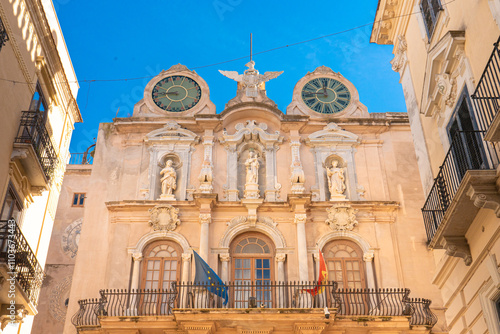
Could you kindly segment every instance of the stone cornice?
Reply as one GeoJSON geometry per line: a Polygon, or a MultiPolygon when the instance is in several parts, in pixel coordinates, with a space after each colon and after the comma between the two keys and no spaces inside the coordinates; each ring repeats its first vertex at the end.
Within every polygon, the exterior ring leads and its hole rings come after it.
{"type": "Polygon", "coordinates": [[[57,50],[57,46],[54,40],[41,0],[27,0],[26,3],[32,15],[37,15],[38,19],[33,20],[35,26],[40,33],[39,36],[39,42],[42,46],[42,49],[45,51],[44,56],[47,60],[47,64],[49,67],[51,73],[60,73],[60,81],[55,74],[52,78],[58,82],[53,86],[57,89],[62,89],[62,92],[58,93],[64,97],[62,101],[66,104],[61,106],[71,115],[72,122],[82,122],[82,117],[74,96],[71,91],[69,80],[64,69],[62,61],[58,52],[52,52],[52,50],[57,50]]]}
{"type": "Polygon", "coordinates": [[[391,45],[395,43],[399,34],[404,30],[407,25],[411,15],[410,14],[412,9],[413,1],[393,0],[379,0],[378,6],[375,17],[370,42],[380,44],[386,44],[391,45]]]}
{"type": "MultiPolygon", "coordinates": [[[[386,131],[389,127],[394,128],[400,126],[409,127],[409,121],[407,113],[393,112],[385,113],[372,113],[368,118],[334,118],[310,119],[309,116],[284,115],[280,122],[282,131],[286,133],[291,129],[298,129],[301,133],[319,131],[329,122],[333,122],[340,126],[345,128],[350,131],[355,131],[357,127],[364,127],[368,126],[376,132],[381,132],[386,131]]],[[[181,127],[200,134],[206,129],[210,129],[217,133],[221,130],[222,120],[220,115],[197,115],[193,117],[180,116],[164,117],[143,117],[113,118],[113,124],[118,132],[137,133],[147,133],[162,127],[169,121],[176,121],[181,127]]],[[[242,116],[242,120],[246,118],[242,116]]]]}

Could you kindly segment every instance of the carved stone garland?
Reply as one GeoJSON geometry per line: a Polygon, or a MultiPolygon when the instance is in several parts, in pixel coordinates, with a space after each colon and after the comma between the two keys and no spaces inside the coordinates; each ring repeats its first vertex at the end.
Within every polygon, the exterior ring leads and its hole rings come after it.
{"type": "Polygon", "coordinates": [[[266,164],[265,169],[266,173],[265,182],[265,201],[278,201],[281,186],[277,181],[277,175],[276,152],[283,141],[283,138],[277,130],[273,135],[267,132],[267,124],[263,123],[258,123],[254,120],[247,120],[245,124],[239,122],[235,127],[236,133],[230,136],[225,130],[220,142],[224,147],[228,155],[227,160],[227,184],[224,186],[226,190],[226,200],[231,201],[239,201],[237,166],[238,168],[238,156],[243,146],[248,143],[253,143],[263,148],[266,164]]]}

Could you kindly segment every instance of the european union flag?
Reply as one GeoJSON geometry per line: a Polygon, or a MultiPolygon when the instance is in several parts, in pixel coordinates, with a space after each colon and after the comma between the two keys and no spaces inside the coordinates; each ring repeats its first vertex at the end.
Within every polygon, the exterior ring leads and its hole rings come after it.
{"type": "Polygon", "coordinates": [[[200,256],[193,250],[195,262],[195,269],[196,271],[194,283],[202,285],[202,286],[207,285],[206,287],[208,291],[224,299],[224,307],[228,302],[228,288],[218,276],[200,256]]]}

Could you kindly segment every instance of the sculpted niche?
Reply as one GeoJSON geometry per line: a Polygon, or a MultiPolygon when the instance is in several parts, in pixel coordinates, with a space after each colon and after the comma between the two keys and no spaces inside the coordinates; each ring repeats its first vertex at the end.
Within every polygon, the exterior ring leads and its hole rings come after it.
{"type": "Polygon", "coordinates": [[[316,184],[310,188],[313,195],[313,201],[330,201],[360,200],[357,183],[354,154],[360,141],[356,134],[343,130],[336,124],[332,122],[326,125],[323,130],[317,131],[309,135],[305,140],[305,144],[310,147],[314,157],[316,184]]]}
{"type": "Polygon", "coordinates": [[[188,196],[189,185],[188,185],[192,153],[195,151],[194,146],[199,142],[200,138],[194,133],[186,129],[181,128],[179,124],[174,121],[170,121],[161,128],[151,132],[146,136],[144,140],[149,152],[149,167],[147,171],[147,185],[143,185],[141,191],[144,199],[176,200],[181,201],[186,200],[188,196]]]}
{"type": "Polygon", "coordinates": [[[273,134],[267,132],[267,124],[263,123],[258,123],[254,120],[248,120],[244,123],[238,123],[235,127],[236,132],[231,135],[225,130],[219,142],[224,146],[228,156],[227,161],[227,182],[225,186],[225,200],[230,201],[239,201],[242,197],[249,198],[259,198],[264,197],[264,201],[278,201],[280,196],[279,191],[281,187],[277,180],[277,172],[276,153],[280,144],[284,141],[278,130],[273,134]]]}

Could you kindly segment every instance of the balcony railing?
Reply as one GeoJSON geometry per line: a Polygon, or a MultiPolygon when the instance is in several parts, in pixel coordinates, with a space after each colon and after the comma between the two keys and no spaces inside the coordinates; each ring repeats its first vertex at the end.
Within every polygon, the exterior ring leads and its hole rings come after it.
{"type": "Polygon", "coordinates": [[[312,296],[307,290],[316,288],[316,283],[282,282],[263,282],[231,282],[224,285],[218,285],[187,283],[174,283],[171,289],[159,290],[101,290],[99,299],[79,300],[80,309],[72,318],[72,322],[78,330],[100,326],[100,317],[111,316],[115,317],[164,316],[171,315],[174,309],[214,309],[289,308],[322,308],[326,307],[337,310],[338,314],[345,316],[375,317],[380,316],[408,316],[411,326],[419,325],[431,327],[437,322],[437,318],[429,308],[431,301],[423,299],[408,299],[410,289],[337,289],[336,282],[326,282],[316,296],[312,296]],[[227,288],[227,304],[225,304],[225,292],[217,293],[227,288]],[[215,293],[208,292],[208,288],[212,289],[215,293]]]}
{"type": "Polygon", "coordinates": [[[439,171],[422,210],[428,241],[429,243],[436,233],[465,175],[468,170],[488,170],[495,169],[499,163],[499,156],[498,145],[484,141],[485,131],[458,131],[454,137],[442,165],[440,166],[439,171]]]}
{"type": "Polygon", "coordinates": [[[10,272],[14,273],[17,282],[31,302],[35,305],[37,304],[44,273],[35,255],[14,219],[6,221],[0,219],[0,260],[6,264],[10,272]]]}
{"type": "Polygon", "coordinates": [[[93,156],[89,154],[86,152],[82,153],[71,153],[69,163],[71,165],[89,165],[93,164],[93,156]]]}
{"type": "Polygon", "coordinates": [[[23,111],[22,114],[19,129],[14,143],[31,144],[36,154],[45,176],[47,180],[51,179],[54,169],[57,164],[57,155],[51,141],[41,113],[37,111],[23,111]]]}
{"type": "Polygon", "coordinates": [[[422,325],[431,328],[437,323],[438,319],[437,317],[430,309],[431,300],[427,299],[417,298],[410,298],[409,302],[412,307],[413,311],[411,316],[410,325],[422,325]]]}
{"type": "Polygon", "coordinates": [[[479,129],[487,131],[489,128],[500,107],[500,47],[499,49],[500,37],[495,44],[494,42],[494,48],[486,66],[475,90],[471,97],[474,102],[476,113],[476,118],[479,128],[479,129]]]}

